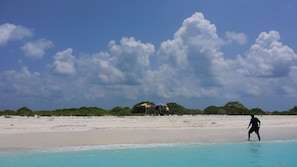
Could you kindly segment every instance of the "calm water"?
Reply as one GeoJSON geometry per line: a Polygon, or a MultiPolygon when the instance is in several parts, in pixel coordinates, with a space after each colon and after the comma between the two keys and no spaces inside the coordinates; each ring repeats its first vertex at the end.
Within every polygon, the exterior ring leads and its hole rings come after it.
{"type": "Polygon", "coordinates": [[[297,167],[297,141],[275,141],[273,142],[251,142],[231,144],[193,144],[139,145],[116,145],[108,146],[86,147],[73,147],[49,149],[37,150],[20,150],[16,151],[8,150],[0,150],[0,167],[53,167],[57,166],[64,167],[166,167],[222,167],[293,167],[297,167]]]}

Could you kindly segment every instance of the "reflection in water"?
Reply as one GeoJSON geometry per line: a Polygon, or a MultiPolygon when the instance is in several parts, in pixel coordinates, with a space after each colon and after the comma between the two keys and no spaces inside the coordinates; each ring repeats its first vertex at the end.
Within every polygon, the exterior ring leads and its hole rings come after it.
{"type": "Polygon", "coordinates": [[[261,143],[257,143],[259,142],[255,143],[249,143],[248,146],[248,153],[249,163],[251,164],[258,165],[256,164],[261,164],[261,162],[260,162],[263,157],[261,145],[261,143]]]}

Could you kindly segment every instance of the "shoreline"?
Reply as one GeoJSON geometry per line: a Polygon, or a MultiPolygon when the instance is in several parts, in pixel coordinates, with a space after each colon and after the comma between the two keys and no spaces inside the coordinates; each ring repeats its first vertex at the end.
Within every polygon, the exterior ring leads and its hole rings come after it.
{"type": "MultiPolygon", "coordinates": [[[[8,118],[0,117],[0,149],[39,148],[45,148],[87,146],[112,145],[131,144],[142,144],[193,143],[234,143],[247,142],[247,135],[248,131],[247,126],[249,122],[250,116],[203,115],[195,116],[163,116],[165,117],[149,116],[115,117],[114,116],[100,117],[42,117],[38,118],[16,117],[8,118]]],[[[297,116],[266,116],[258,116],[261,122],[260,134],[263,141],[288,140],[297,140],[297,116]]],[[[251,136],[251,141],[257,141],[257,137],[254,132],[251,136]]]]}

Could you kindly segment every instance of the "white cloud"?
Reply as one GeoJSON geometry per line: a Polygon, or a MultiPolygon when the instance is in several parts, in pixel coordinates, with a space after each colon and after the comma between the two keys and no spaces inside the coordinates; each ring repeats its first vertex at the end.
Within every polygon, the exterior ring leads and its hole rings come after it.
{"type": "Polygon", "coordinates": [[[30,29],[29,29],[25,27],[8,23],[7,23],[0,25],[0,46],[3,45],[7,44],[8,41],[13,40],[18,40],[23,39],[23,38],[32,36],[33,34],[30,29]]]}
{"type": "Polygon", "coordinates": [[[195,69],[198,67],[205,68],[206,64],[202,61],[209,61],[210,59],[214,59],[221,58],[222,55],[218,51],[219,46],[223,44],[223,41],[219,38],[217,34],[215,25],[210,23],[209,21],[205,19],[202,13],[196,13],[192,16],[184,20],[183,24],[175,34],[173,40],[168,40],[162,43],[159,52],[159,59],[162,64],[167,64],[173,67],[181,68],[188,67],[188,65],[193,65],[193,60],[200,65],[195,64],[195,69]]]}
{"type": "Polygon", "coordinates": [[[69,48],[65,50],[57,53],[56,54],[54,57],[54,61],[52,65],[54,74],[63,75],[74,75],[76,72],[74,65],[75,65],[75,56],[72,55],[73,50],[70,48],[69,48]]]}
{"type": "Polygon", "coordinates": [[[286,94],[290,97],[295,97],[296,99],[297,95],[297,85],[296,87],[297,83],[297,65],[293,66],[292,66],[289,73],[289,78],[285,83],[284,85],[283,83],[283,88],[286,94]]]}
{"type": "Polygon", "coordinates": [[[42,73],[30,71],[28,67],[22,66],[20,70],[12,70],[0,72],[0,91],[1,107],[12,109],[12,107],[17,107],[16,109],[22,106],[29,106],[27,107],[38,106],[42,109],[46,109],[43,107],[48,106],[55,105],[60,102],[65,102],[66,100],[73,99],[73,94],[76,92],[77,86],[72,84],[73,83],[69,80],[65,82],[62,77],[55,77],[46,75],[42,75],[42,73]],[[57,80],[61,78],[63,80],[57,80]]]}
{"type": "Polygon", "coordinates": [[[296,66],[292,66],[289,74],[291,80],[296,86],[297,84],[297,64],[296,66]]]}
{"type": "Polygon", "coordinates": [[[1,95],[0,97],[7,96],[26,96],[24,97],[38,96],[43,93],[40,88],[42,84],[41,85],[40,73],[38,72],[30,72],[28,68],[29,67],[23,66],[20,71],[11,70],[9,71],[5,71],[0,73],[0,81],[1,79],[0,88],[1,95]]]}
{"type": "Polygon", "coordinates": [[[243,33],[229,32],[229,31],[225,33],[225,35],[227,39],[226,43],[227,42],[228,43],[232,43],[233,41],[238,43],[238,44],[242,45],[247,43],[248,37],[243,33]]]}
{"type": "MultiPolygon", "coordinates": [[[[297,56],[293,49],[285,45],[280,42],[280,36],[279,32],[273,30],[269,32],[264,32],[260,33],[254,44],[249,49],[244,56],[239,55],[236,60],[232,60],[232,67],[236,73],[233,73],[236,77],[238,81],[228,86],[232,86],[241,97],[246,96],[272,96],[285,96],[294,97],[294,92],[296,92],[296,83],[294,83],[294,77],[296,72],[295,67],[297,63],[297,56]]],[[[235,79],[232,80],[236,81],[235,79]]]]}
{"type": "Polygon", "coordinates": [[[292,64],[296,63],[297,56],[294,52],[294,50],[283,44],[279,42],[280,38],[280,34],[276,31],[271,31],[267,33],[265,32],[260,33],[259,37],[256,40],[255,44],[252,45],[250,49],[247,53],[245,57],[238,56],[238,60],[239,66],[237,71],[246,76],[259,77],[283,77],[288,76],[292,64]]]}
{"type": "Polygon", "coordinates": [[[178,95],[193,97],[208,96],[217,95],[214,90],[216,89],[215,87],[221,84],[219,78],[219,73],[228,70],[227,64],[224,60],[223,55],[218,48],[223,44],[223,40],[220,39],[217,34],[215,25],[210,23],[207,19],[205,19],[202,13],[196,13],[184,20],[183,24],[175,34],[173,40],[168,40],[162,43],[159,52],[158,50],[158,55],[163,71],[160,71],[161,75],[166,78],[166,82],[158,82],[155,84],[162,84],[157,87],[162,88],[163,92],[174,92],[174,96],[180,96],[178,95]],[[174,74],[170,72],[174,70],[174,74]]]}
{"type": "Polygon", "coordinates": [[[109,51],[111,56],[113,60],[112,62],[113,66],[121,71],[125,76],[126,82],[130,84],[139,84],[141,78],[143,78],[145,74],[146,70],[148,70],[150,65],[149,58],[154,52],[154,47],[153,45],[149,43],[145,44],[140,41],[137,41],[133,38],[122,38],[120,42],[120,45],[118,45],[113,41],[112,40],[109,44],[109,51]]]}
{"type": "Polygon", "coordinates": [[[109,41],[109,49],[107,52],[103,52],[90,56],[81,57],[78,62],[80,69],[90,69],[89,74],[93,81],[98,80],[95,82],[106,84],[118,84],[131,85],[140,84],[142,79],[145,75],[150,66],[149,58],[154,52],[154,45],[147,43],[147,44],[137,41],[133,38],[122,38],[118,46],[115,41],[109,41]]]}
{"type": "MultiPolygon", "coordinates": [[[[224,54],[220,49],[233,42],[244,45],[247,41],[247,36],[242,33],[237,33],[230,31],[226,32],[224,40],[220,38],[216,31],[216,26],[204,17],[202,13],[195,13],[190,17],[185,19],[172,38],[162,42],[157,53],[153,44],[141,42],[132,37],[123,37],[119,43],[113,40],[109,42],[107,50],[98,53],[75,56],[71,48],[56,53],[50,66],[54,74],[73,77],[59,77],[52,75],[41,77],[39,73],[30,72],[25,66],[19,71],[7,71],[0,74],[1,81],[0,86],[2,96],[7,95],[16,90],[19,96],[26,96],[36,88],[42,93],[37,94],[33,92],[31,96],[45,96],[58,97],[59,101],[76,99],[78,101],[86,99],[82,104],[90,99],[112,101],[116,98],[123,99],[143,99],[147,100],[181,98],[197,98],[206,97],[237,100],[248,97],[258,97],[276,95],[284,95],[290,97],[296,97],[297,71],[297,57],[293,49],[280,42],[280,34],[276,31],[262,32],[248,51],[234,59],[225,59],[224,54]],[[156,54],[159,62],[151,62],[151,57],[156,54]]],[[[23,49],[27,54],[37,58],[42,57],[45,49],[52,47],[52,43],[46,39],[25,44],[23,49]]]]}
{"type": "Polygon", "coordinates": [[[167,98],[180,96],[185,97],[214,97],[237,98],[249,96],[254,96],[273,95],[279,93],[288,94],[296,89],[293,84],[284,84],[288,80],[288,76],[294,76],[292,65],[296,64],[297,57],[293,50],[280,42],[280,34],[276,31],[262,32],[246,54],[245,57],[239,55],[237,59],[224,60],[224,55],[220,50],[220,46],[233,42],[243,44],[247,42],[247,36],[242,33],[226,32],[227,41],[223,42],[217,35],[215,25],[206,20],[201,13],[195,13],[194,15],[186,19],[180,29],[175,33],[174,38],[163,42],[158,52],[159,60],[161,64],[160,70],[154,73],[154,77],[164,76],[160,81],[154,79],[150,84],[156,87],[160,95],[167,98]]]}
{"type": "Polygon", "coordinates": [[[67,101],[67,100],[83,98],[93,100],[97,98],[106,98],[115,96],[132,99],[138,96],[138,87],[146,77],[146,73],[150,66],[149,58],[154,52],[154,45],[147,43],[143,43],[132,38],[122,38],[119,45],[114,41],[110,41],[108,50],[105,52],[96,53],[92,55],[87,55],[87,54],[76,57],[73,54],[73,50],[69,48],[63,51],[57,52],[54,57],[54,61],[50,66],[52,69],[54,74],[67,76],[68,75],[73,76],[69,78],[49,76],[46,82],[49,90],[54,94],[60,98],[67,101]]]}
{"type": "Polygon", "coordinates": [[[123,82],[125,78],[124,77],[124,73],[121,71],[115,66],[113,64],[114,59],[109,53],[105,52],[102,52],[97,54],[91,55],[87,55],[80,57],[77,61],[79,68],[80,72],[86,76],[87,80],[95,83],[106,84],[119,84],[123,82]]]}
{"type": "Polygon", "coordinates": [[[50,48],[53,47],[53,43],[49,40],[44,39],[40,39],[33,42],[28,42],[21,48],[25,53],[28,56],[32,58],[42,58],[45,53],[45,50],[50,48]]]}

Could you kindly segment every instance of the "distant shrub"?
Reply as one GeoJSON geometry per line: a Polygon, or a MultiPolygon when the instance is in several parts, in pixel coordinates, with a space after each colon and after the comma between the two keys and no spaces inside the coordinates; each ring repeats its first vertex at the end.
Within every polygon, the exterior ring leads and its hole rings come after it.
{"type": "Polygon", "coordinates": [[[220,109],[219,107],[213,106],[208,106],[208,107],[204,109],[203,113],[206,114],[210,114],[208,115],[213,114],[218,114],[220,109]]]}
{"type": "Polygon", "coordinates": [[[125,107],[123,108],[119,107],[115,107],[109,111],[110,115],[119,116],[128,116],[132,115],[131,110],[129,107],[125,107]]]}
{"type": "Polygon", "coordinates": [[[30,109],[26,107],[21,107],[21,108],[17,110],[16,114],[20,116],[29,116],[27,117],[31,116],[34,116],[34,114],[31,109],[30,109]]]}
{"type": "MultiPolygon", "coordinates": [[[[156,115],[155,103],[148,101],[143,101],[136,104],[131,108],[127,107],[121,107],[117,106],[110,110],[105,110],[101,108],[95,107],[66,108],[62,109],[58,109],[50,111],[46,110],[33,111],[27,107],[21,107],[16,111],[10,110],[0,111],[0,116],[4,116],[6,118],[10,118],[14,115],[23,116],[68,116],[103,116],[107,115],[122,116],[128,116],[133,115],[137,116],[148,115],[156,115]]],[[[251,114],[260,115],[268,114],[273,115],[297,115],[297,105],[287,111],[280,111],[266,112],[259,108],[253,108],[249,110],[244,105],[237,101],[236,101],[226,103],[224,106],[217,107],[212,105],[207,107],[203,110],[195,109],[188,109],[174,102],[167,103],[170,110],[169,114],[174,115],[190,115],[205,114],[238,115],[247,115],[251,114]]],[[[164,113],[165,111],[165,107],[161,107],[161,112],[164,113]]]]}
{"type": "Polygon", "coordinates": [[[16,115],[17,113],[15,111],[11,110],[6,110],[1,112],[0,111],[0,115],[8,116],[12,115],[16,115]]]}

